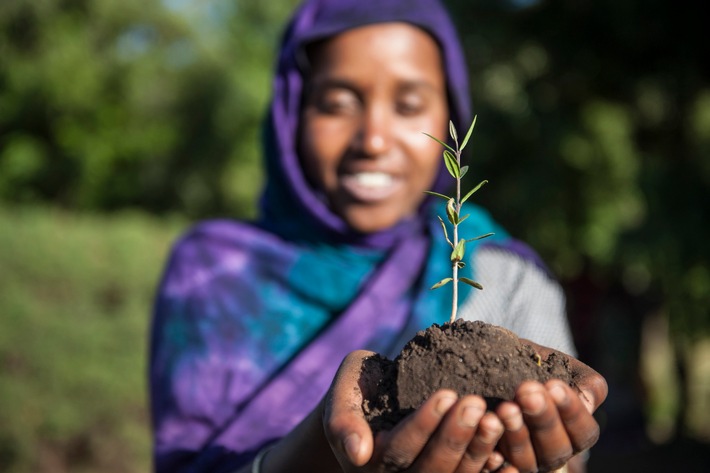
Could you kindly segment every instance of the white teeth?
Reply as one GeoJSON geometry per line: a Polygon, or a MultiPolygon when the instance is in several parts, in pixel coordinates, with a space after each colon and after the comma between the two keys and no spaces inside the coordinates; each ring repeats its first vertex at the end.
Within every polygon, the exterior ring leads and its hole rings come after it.
{"type": "Polygon", "coordinates": [[[389,174],[381,172],[363,172],[361,173],[354,174],[354,177],[359,184],[366,187],[376,188],[380,188],[389,186],[392,184],[393,180],[392,176],[389,174]]]}

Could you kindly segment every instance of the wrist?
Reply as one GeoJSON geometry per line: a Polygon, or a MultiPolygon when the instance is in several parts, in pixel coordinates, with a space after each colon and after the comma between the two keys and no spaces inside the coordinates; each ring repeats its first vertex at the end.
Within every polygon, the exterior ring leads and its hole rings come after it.
{"type": "Polygon", "coordinates": [[[267,446],[258,453],[251,465],[250,473],[280,473],[284,472],[293,473],[309,473],[314,471],[340,473],[341,470],[326,438],[323,423],[324,403],[322,400],[306,418],[301,421],[290,433],[276,443],[267,446]]]}

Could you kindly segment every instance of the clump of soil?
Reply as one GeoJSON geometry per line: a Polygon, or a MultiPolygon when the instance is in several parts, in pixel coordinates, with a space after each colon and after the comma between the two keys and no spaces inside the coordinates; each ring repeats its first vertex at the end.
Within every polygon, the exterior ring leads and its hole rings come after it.
{"type": "Polygon", "coordinates": [[[461,396],[468,394],[478,394],[485,398],[490,409],[503,400],[512,400],[516,389],[523,380],[535,380],[543,382],[553,378],[561,379],[576,388],[575,376],[570,370],[568,357],[562,355],[552,354],[544,360],[530,345],[524,343],[512,332],[501,327],[478,321],[457,321],[440,325],[435,324],[419,333],[409,341],[393,361],[377,355],[367,359],[363,371],[363,385],[378,386],[374,392],[366,393],[362,408],[374,431],[391,429],[395,424],[419,406],[438,389],[447,388],[454,390],[461,396]]]}

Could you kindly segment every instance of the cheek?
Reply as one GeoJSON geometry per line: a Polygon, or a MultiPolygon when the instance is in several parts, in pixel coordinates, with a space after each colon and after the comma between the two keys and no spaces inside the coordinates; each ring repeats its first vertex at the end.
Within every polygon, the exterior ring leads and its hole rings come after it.
{"type": "Polygon", "coordinates": [[[345,149],[349,143],[354,132],[354,126],[351,120],[334,117],[321,116],[310,119],[306,125],[305,132],[310,135],[309,139],[314,143],[314,147],[324,150],[334,151],[341,151],[345,149]]]}
{"type": "Polygon", "coordinates": [[[446,142],[449,136],[449,129],[448,108],[443,106],[434,106],[431,111],[420,119],[412,122],[408,125],[410,134],[408,140],[412,148],[420,149],[422,154],[429,155],[435,154],[440,155],[444,152],[444,147],[431,138],[426,135],[428,134],[442,141],[446,142]]]}
{"type": "Polygon", "coordinates": [[[344,150],[342,130],[325,120],[305,119],[301,132],[301,138],[299,152],[305,172],[308,178],[323,187],[327,187],[334,174],[344,150]]]}
{"type": "Polygon", "coordinates": [[[426,134],[433,136],[442,141],[446,142],[448,138],[448,108],[442,105],[436,107],[423,119],[418,122],[412,130],[413,131],[408,138],[408,145],[410,152],[415,158],[418,167],[422,170],[428,170],[427,175],[434,176],[438,170],[444,147],[426,134]]]}
{"type": "MultiPolygon", "coordinates": [[[[417,180],[420,185],[426,187],[425,191],[433,184],[443,160],[443,146],[422,133],[417,133],[419,134],[410,141],[410,154],[414,156],[413,163],[417,169],[417,180]]],[[[430,133],[440,139],[441,135],[430,133]]]]}

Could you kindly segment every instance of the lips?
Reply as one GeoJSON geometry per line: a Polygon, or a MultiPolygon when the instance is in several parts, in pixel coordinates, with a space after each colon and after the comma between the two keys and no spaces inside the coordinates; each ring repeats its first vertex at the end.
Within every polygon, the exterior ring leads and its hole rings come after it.
{"type": "Polygon", "coordinates": [[[389,198],[397,192],[403,184],[402,179],[386,172],[370,171],[345,174],[340,176],[341,188],[352,198],[359,201],[367,203],[375,203],[389,198]]]}

